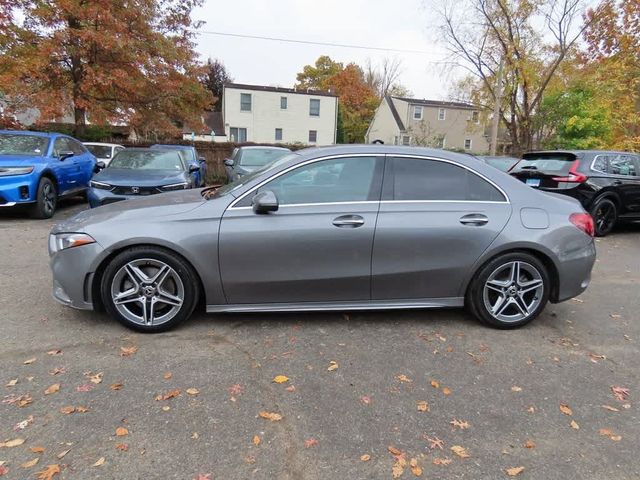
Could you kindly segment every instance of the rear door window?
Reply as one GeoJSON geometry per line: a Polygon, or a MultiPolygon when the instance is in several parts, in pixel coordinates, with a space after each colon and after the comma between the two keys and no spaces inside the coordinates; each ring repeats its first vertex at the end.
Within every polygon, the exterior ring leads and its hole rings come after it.
{"type": "Polygon", "coordinates": [[[611,156],[609,162],[609,166],[608,173],[613,175],[628,176],[636,176],[637,174],[636,167],[633,156],[629,155],[620,154],[611,156]]]}
{"type": "Polygon", "coordinates": [[[575,154],[557,152],[559,153],[545,153],[525,154],[520,162],[514,168],[510,173],[525,171],[547,173],[558,175],[563,174],[568,174],[571,167],[577,158],[575,154]]]}

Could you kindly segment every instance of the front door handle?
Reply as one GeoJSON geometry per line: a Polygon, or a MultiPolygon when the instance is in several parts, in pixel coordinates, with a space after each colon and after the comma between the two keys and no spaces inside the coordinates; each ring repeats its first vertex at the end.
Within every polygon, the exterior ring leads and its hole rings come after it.
{"type": "Polygon", "coordinates": [[[342,228],[356,228],[361,226],[365,224],[364,218],[358,215],[344,215],[336,218],[332,222],[334,226],[342,228]]]}
{"type": "Polygon", "coordinates": [[[464,225],[477,226],[481,226],[486,225],[489,221],[488,217],[482,214],[468,214],[460,218],[460,222],[464,225]]]}
{"type": "Polygon", "coordinates": [[[616,180],[612,183],[617,186],[619,185],[621,185],[624,183],[620,180],[616,180]]]}

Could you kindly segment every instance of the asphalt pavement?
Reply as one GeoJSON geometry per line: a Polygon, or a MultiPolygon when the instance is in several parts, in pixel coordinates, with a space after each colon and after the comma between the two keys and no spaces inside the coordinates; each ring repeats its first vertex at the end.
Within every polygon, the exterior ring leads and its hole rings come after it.
{"type": "Polygon", "coordinates": [[[598,258],[590,288],[580,298],[548,307],[535,322],[517,331],[501,331],[484,327],[462,310],[343,313],[197,315],[174,331],[153,335],[134,334],[103,314],[70,310],[52,300],[46,244],[52,224],[86,207],[78,201],[67,202],[52,221],[30,220],[17,213],[0,210],[0,475],[8,479],[219,479],[385,479],[389,478],[466,479],[640,479],[640,419],[638,411],[640,392],[640,225],[625,226],[597,242],[598,258]]]}

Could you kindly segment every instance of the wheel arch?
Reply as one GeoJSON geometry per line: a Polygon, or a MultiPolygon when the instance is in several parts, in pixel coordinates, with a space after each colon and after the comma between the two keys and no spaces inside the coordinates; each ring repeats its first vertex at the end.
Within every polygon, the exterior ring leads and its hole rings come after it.
{"type": "Polygon", "coordinates": [[[38,183],[39,182],[41,178],[45,177],[51,180],[53,183],[56,190],[56,194],[59,195],[60,193],[59,183],[58,179],[52,170],[48,169],[44,169],[41,173],[38,179],[38,183]]]}
{"type": "Polygon", "coordinates": [[[205,296],[204,285],[200,274],[193,264],[187,257],[177,250],[166,245],[147,242],[145,243],[121,245],[108,253],[105,257],[101,259],[94,270],[94,274],[91,280],[91,299],[95,310],[104,311],[104,305],[101,293],[101,287],[103,276],[107,266],[116,256],[130,248],[146,247],[158,249],[179,257],[183,261],[190,267],[197,281],[199,298],[196,308],[200,308],[205,302],[205,296]]]}
{"type": "Polygon", "coordinates": [[[596,193],[591,201],[589,205],[589,211],[593,208],[597,202],[603,199],[607,199],[612,201],[615,205],[619,212],[622,207],[623,203],[618,193],[610,189],[605,189],[607,190],[602,190],[596,193]]]}
{"type": "Polygon", "coordinates": [[[560,284],[558,267],[553,260],[549,252],[546,252],[532,245],[525,245],[521,246],[512,246],[493,252],[490,256],[484,257],[475,265],[465,283],[463,292],[466,303],[468,300],[468,295],[472,285],[472,281],[484,266],[498,257],[506,254],[523,253],[531,255],[538,259],[545,267],[551,279],[550,298],[551,302],[556,303],[559,297],[559,288],[560,284]]]}

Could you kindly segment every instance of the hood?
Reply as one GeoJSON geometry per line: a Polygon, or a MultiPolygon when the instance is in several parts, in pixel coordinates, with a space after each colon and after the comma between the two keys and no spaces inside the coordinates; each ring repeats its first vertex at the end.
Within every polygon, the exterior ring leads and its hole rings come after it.
{"type": "Polygon", "coordinates": [[[112,221],[116,222],[120,225],[125,222],[139,222],[160,217],[169,219],[174,216],[183,214],[200,206],[207,201],[202,198],[201,189],[190,189],[142,197],[130,200],[117,202],[81,212],[73,217],[58,224],[53,227],[52,233],[67,232],[90,232],[92,225],[101,224],[112,221]]]}
{"type": "Polygon", "coordinates": [[[188,181],[184,171],[168,170],[151,170],[131,169],[105,168],[93,177],[93,180],[106,183],[117,186],[159,186],[188,181]]]}
{"type": "Polygon", "coordinates": [[[40,156],[20,155],[0,155],[0,167],[17,166],[24,166],[37,164],[45,161],[45,157],[40,156]]]}

